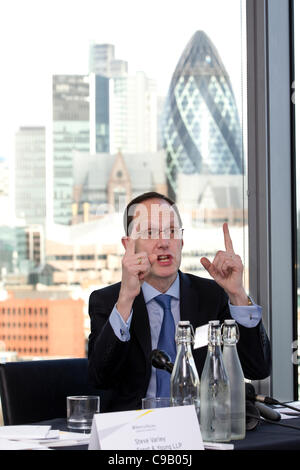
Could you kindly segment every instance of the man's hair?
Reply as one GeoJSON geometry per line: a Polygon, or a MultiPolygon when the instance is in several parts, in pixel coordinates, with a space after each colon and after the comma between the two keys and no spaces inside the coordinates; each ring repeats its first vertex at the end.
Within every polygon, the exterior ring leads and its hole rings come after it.
{"type": "Polygon", "coordinates": [[[138,196],[129,202],[124,212],[123,219],[123,223],[125,232],[128,237],[129,233],[129,228],[132,221],[133,221],[134,215],[130,214],[129,213],[132,206],[139,204],[147,200],[152,199],[161,199],[169,203],[174,210],[178,218],[179,223],[181,228],[182,224],[182,221],[177,207],[175,202],[170,198],[164,195],[157,192],[147,192],[138,196]]]}

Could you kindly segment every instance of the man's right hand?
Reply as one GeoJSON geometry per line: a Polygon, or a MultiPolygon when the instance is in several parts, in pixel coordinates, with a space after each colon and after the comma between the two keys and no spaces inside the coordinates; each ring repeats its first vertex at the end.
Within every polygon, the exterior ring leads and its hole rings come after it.
{"type": "Polygon", "coordinates": [[[116,307],[118,311],[126,322],[130,314],[135,297],[140,293],[141,286],[145,278],[151,269],[151,265],[157,258],[157,256],[153,254],[149,255],[145,252],[135,253],[135,240],[129,237],[127,237],[124,241],[126,251],[122,261],[122,276],[121,287],[116,307]]]}

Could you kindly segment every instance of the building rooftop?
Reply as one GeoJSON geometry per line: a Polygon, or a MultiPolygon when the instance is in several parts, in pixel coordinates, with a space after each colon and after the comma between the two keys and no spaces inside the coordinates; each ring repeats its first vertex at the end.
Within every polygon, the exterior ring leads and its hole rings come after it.
{"type": "MultiPolygon", "coordinates": [[[[117,156],[107,153],[90,154],[75,152],[73,162],[73,169],[74,183],[77,187],[82,185],[85,191],[106,191],[108,181],[117,156]]],[[[165,151],[160,151],[155,153],[150,153],[122,154],[130,179],[133,192],[143,192],[152,189],[153,185],[161,184],[165,184],[165,151]]]]}

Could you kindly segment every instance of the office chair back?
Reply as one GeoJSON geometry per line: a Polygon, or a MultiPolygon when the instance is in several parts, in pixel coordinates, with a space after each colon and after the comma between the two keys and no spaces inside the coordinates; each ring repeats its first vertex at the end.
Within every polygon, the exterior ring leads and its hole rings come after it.
{"type": "Polygon", "coordinates": [[[73,359],[64,359],[29,361],[0,364],[0,392],[4,424],[7,425],[12,425],[32,423],[57,418],[66,418],[66,396],[71,395],[83,395],[100,394],[88,384],[88,360],[85,358],[77,358],[73,359]]]}

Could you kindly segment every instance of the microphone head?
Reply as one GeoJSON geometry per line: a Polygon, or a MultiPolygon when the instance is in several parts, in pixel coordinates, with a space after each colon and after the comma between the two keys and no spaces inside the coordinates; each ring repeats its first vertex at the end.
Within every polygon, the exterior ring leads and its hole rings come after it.
{"type": "Polygon", "coordinates": [[[151,352],[151,362],[154,367],[159,369],[166,370],[169,372],[172,372],[173,366],[173,365],[170,361],[170,357],[163,351],[156,349],[151,352]]]}

